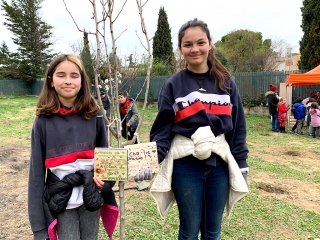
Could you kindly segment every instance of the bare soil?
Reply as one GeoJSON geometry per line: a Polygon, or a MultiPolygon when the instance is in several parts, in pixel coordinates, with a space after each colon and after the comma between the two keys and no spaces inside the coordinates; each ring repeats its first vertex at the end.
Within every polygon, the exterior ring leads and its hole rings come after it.
{"type": "MultiPolygon", "coordinates": [[[[27,210],[27,186],[29,159],[29,149],[25,149],[17,147],[0,146],[0,235],[0,239],[8,239],[13,240],[18,239],[27,240],[32,239],[32,234],[29,224],[27,210]]],[[[320,214],[320,190],[318,184],[312,184],[305,181],[301,181],[289,179],[283,179],[280,181],[271,174],[263,172],[256,172],[252,171],[249,175],[249,183],[255,183],[259,190],[261,195],[272,198],[274,197],[279,198],[304,209],[313,211],[320,214]]],[[[320,164],[317,152],[310,150],[290,151],[279,147],[279,149],[274,149],[275,155],[266,154],[251,150],[251,154],[259,155],[259,158],[268,161],[273,161],[292,165],[294,161],[307,165],[311,175],[314,169],[319,168],[320,164]],[[287,159],[283,156],[289,156],[287,159]]],[[[134,194],[134,191],[130,191],[129,194],[134,194]]],[[[252,142],[248,145],[254,145],[252,142]]]]}

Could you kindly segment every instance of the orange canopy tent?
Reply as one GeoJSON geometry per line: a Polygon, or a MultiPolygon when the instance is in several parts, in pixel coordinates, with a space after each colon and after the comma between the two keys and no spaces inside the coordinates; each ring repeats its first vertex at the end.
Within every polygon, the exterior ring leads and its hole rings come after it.
{"type": "Polygon", "coordinates": [[[303,74],[291,74],[287,77],[286,82],[286,86],[290,86],[288,85],[294,86],[309,85],[313,85],[320,84],[320,65],[315,68],[303,74]]]}

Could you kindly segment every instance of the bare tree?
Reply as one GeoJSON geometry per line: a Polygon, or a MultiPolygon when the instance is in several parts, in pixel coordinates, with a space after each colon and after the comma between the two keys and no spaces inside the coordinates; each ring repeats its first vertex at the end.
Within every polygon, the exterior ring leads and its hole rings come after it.
{"type": "Polygon", "coordinates": [[[271,47],[272,51],[263,56],[255,56],[259,59],[251,59],[254,61],[258,62],[263,61],[264,65],[263,69],[260,70],[262,71],[274,71],[278,69],[278,65],[279,59],[287,57],[286,56],[288,48],[292,48],[290,44],[285,41],[285,40],[277,38],[275,38],[271,40],[271,47]]]}
{"type": "MultiPolygon", "coordinates": [[[[117,56],[117,47],[116,42],[126,30],[124,30],[117,38],[114,34],[114,24],[121,13],[126,4],[127,0],[123,4],[119,12],[113,18],[113,13],[115,4],[115,0],[100,0],[99,2],[94,0],[88,0],[92,4],[93,12],[93,17],[95,24],[95,31],[92,32],[88,31],[88,34],[94,35],[96,39],[96,62],[94,70],[95,74],[95,86],[97,94],[99,106],[103,109],[100,93],[99,85],[110,90],[110,97],[111,101],[110,105],[111,109],[111,117],[109,120],[104,113],[104,118],[108,127],[108,132],[117,139],[118,147],[123,147],[126,145],[133,144],[137,138],[143,120],[146,107],[150,81],[150,75],[152,67],[152,53],[150,45],[150,40],[147,33],[143,16],[143,8],[148,1],[146,0],[143,4],[141,0],[136,0],[137,5],[139,12],[142,32],[145,37],[145,42],[140,38],[136,30],[136,34],[148,55],[148,67],[145,81],[138,95],[142,92],[145,85],[145,95],[142,111],[136,131],[132,140],[123,143],[121,133],[121,121],[119,109],[119,104],[117,96],[119,88],[119,84],[123,84],[119,78],[121,76],[120,72],[120,68],[117,61],[117,57],[115,57],[113,62],[111,65],[108,53],[108,45],[106,40],[107,30],[108,28],[111,39],[111,47],[113,56],[117,56]],[[104,80],[100,78],[100,68],[101,56],[103,56],[106,61],[108,74],[109,78],[104,80]],[[101,51],[101,43],[105,51],[104,55],[101,51]],[[114,130],[112,126],[114,122],[116,126],[116,130],[114,130]],[[98,7],[101,11],[101,18],[98,13],[98,7]],[[117,108],[113,108],[116,104],[117,108]],[[106,22],[110,23],[107,26],[106,22]]],[[[119,181],[120,220],[120,240],[125,239],[125,216],[124,185],[124,181],[119,181]]],[[[68,8],[64,0],[63,1],[67,10],[79,31],[84,32],[79,27],[68,8]]],[[[133,73],[132,77],[133,81],[135,77],[133,73]]],[[[132,80],[128,86],[132,85],[132,80]]],[[[108,141],[110,146],[112,141],[108,141]]]]}

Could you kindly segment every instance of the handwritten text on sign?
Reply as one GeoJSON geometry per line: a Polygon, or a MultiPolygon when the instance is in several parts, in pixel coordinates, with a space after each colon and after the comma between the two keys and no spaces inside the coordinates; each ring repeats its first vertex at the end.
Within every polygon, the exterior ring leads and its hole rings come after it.
{"type": "Polygon", "coordinates": [[[94,176],[100,178],[98,179],[104,180],[121,181],[128,180],[128,150],[121,148],[122,149],[116,148],[112,149],[108,148],[95,148],[94,167],[94,176]]]}
{"type": "Polygon", "coordinates": [[[134,176],[136,181],[151,180],[153,177],[159,170],[157,154],[157,148],[155,142],[149,142],[145,143],[124,146],[128,151],[128,176],[134,176]]]}

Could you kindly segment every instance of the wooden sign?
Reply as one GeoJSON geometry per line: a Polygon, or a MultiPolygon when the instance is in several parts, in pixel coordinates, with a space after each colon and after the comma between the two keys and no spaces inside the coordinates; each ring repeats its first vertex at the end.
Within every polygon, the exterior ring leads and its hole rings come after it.
{"type": "Polygon", "coordinates": [[[128,150],[121,148],[95,148],[94,163],[94,176],[102,180],[120,181],[124,181],[128,180],[128,150]]]}
{"type": "Polygon", "coordinates": [[[156,142],[148,142],[144,143],[124,146],[128,151],[128,176],[134,176],[134,180],[136,181],[151,180],[154,176],[159,170],[156,142]]]}

